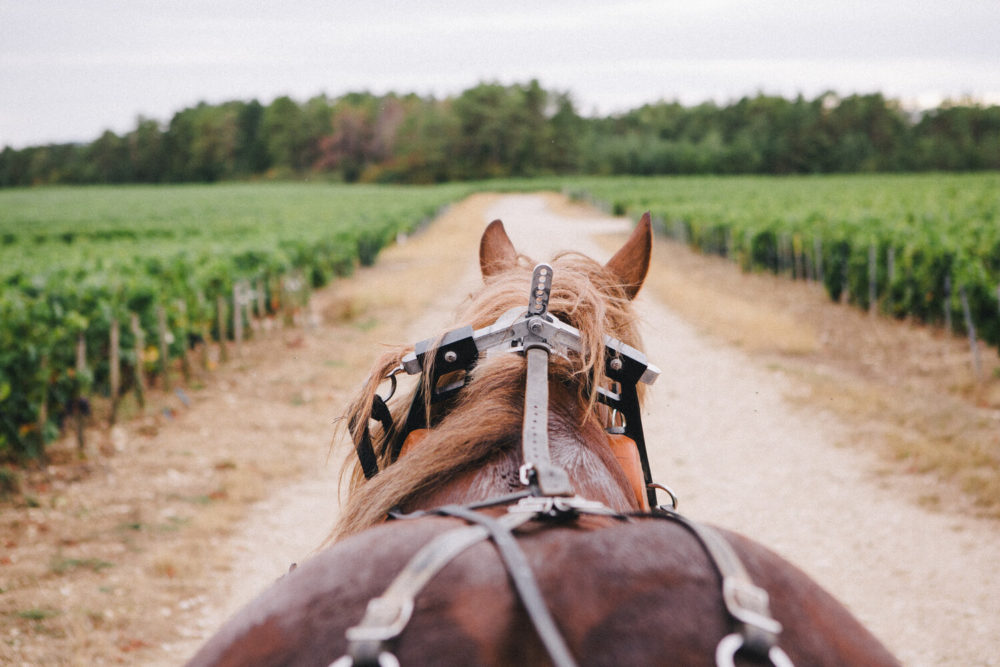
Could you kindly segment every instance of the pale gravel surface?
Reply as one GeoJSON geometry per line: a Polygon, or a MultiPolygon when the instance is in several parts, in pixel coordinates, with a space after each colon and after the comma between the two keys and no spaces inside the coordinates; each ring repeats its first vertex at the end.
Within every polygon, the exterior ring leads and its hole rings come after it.
{"type": "MultiPolygon", "coordinates": [[[[779,372],[768,370],[737,350],[704,337],[646,294],[640,296],[639,311],[644,319],[645,353],[664,373],[648,396],[644,421],[655,478],[672,486],[681,496],[681,510],[688,516],[737,530],[765,544],[796,563],[844,602],[908,665],[1000,665],[1000,578],[995,570],[1000,550],[1000,530],[996,523],[923,509],[909,501],[891,479],[879,474],[875,457],[848,445],[849,432],[828,415],[792,405],[783,396],[796,388],[779,372]]],[[[205,634],[321,543],[334,520],[326,510],[336,481],[335,466],[318,465],[315,476],[276,493],[253,510],[253,518],[233,539],[237,557],[231,581],[220,581],[214,604],[206,608],[199,632],[205,634]]],[[[542,197],[526,195],[500,198],[484,219],[502,218],[515,245],[540,261],[567,247],[604,260],[608,255],[588,235],[624,229],[622,219],[569,219],[548,212],[542,197]]],[[[476,249],[470,247],[469,262],[451,294],[441,294],[440,304],[405,333],[417,341],[448,324],[459,300],[477,284],[476,249]]],[[[183,656],[196,648],[194,644],[177,647],[183,656]]]]}

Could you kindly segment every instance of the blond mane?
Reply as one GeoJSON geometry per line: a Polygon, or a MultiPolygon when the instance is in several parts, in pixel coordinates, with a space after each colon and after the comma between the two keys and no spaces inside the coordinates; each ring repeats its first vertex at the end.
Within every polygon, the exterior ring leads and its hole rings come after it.
{"type": "MultiPolygon", "coordinates": [[[[374,427],[371,432],[381,472],[366,481],[353,451],[348,453],[342,480],[347,482],[346,500],[331,539],[338,540],[383,522],[389,510],[489,460],[511,452],[520,444],[525,364],[520,355],[504,354],[483,358],[471,372],[454,405],[436,423],[418,449],[391,466],[382,428],[374,427]]],[[[549,377],[575,389],[576,405],[560,409],[576,413],[579,422],[598,420],[606,427],[607,413],[597,403],[593,386],[604,386],[604,335],[608,335],[641,350],[637,319],[626,287],[618,284],[612,272],[594,260],[576,253],[562,253],[551,261],[554,270],[549,312],[580,330],[583,351],[570,362],[552,363],[549,377]]],[[[521,255],[515,267],[486,278],[484,286],[469,299],[458,319],[461,324],[470,324],[476,329],[491,325],[511,307],[526,306],[533,262],[521,255]]],[[[343,415],[355,442],[360,435],[360,425],[370,422],[372,399],[386,375],[413,346],[392,349],[377,361],[362,389],[343,415]]],[[[412,390],[391,400],[395,424],[401,423],[412,399],[412,390]]]]}

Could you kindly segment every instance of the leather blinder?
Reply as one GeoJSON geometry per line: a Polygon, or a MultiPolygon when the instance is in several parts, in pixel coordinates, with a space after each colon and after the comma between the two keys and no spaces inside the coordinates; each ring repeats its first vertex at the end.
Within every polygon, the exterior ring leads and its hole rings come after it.
{"type": "Polygon", "coordinates": [[[424,428],[417,428],[419,429],[414,429],[408,433],[404,441],[400,450],[399,457],[402,458],[413,448],[418,446],[430,433],[430,429],[424,428]]]}
{"type": "Polygon", "coordinates": [[[634,493],[641,510],[645,512],[650,511],[642,468],[637,445],[633,439],[623,434],[609,433],[608,438],[609,445],[625,474],[634,493]]]}

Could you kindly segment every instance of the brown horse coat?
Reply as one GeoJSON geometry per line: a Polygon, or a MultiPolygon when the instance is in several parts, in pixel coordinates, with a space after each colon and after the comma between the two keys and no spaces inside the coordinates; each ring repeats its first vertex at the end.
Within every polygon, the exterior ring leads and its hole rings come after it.
{"type": "MultiPolygon", "coordinates": [[[[716,643],[730,631],[720,595],[720,581],[700,545],[687,530],[671,521],[647,518],[624,522],[587,516],[571,526],[529,525],[520,537],[546,601],[573,654],[581,665],[713,665],[716,643]]],[[[443,530],[465,523],[457,519],[432,517],[391,522],[339,542],[285,576],[232,620],[200,652],[190,665],[312,665],[324,667],[346,652],[345,630],[359,621],[369,600],[379,595],[417,549],[443,530]]],[[[548,657],[508,581],[507,574],[491,542],[482,542],[468,549],[436,576],[418,596],[414,616],[393,649],[403,665],[548,665],[548,657]]],[[[895,665],[895,659],[837,602],[799,570],[770,551],[738,535],[724,531],[757,585],[770,592],[772,614],[784,626],[780,644],[796,665],[895,665]]]]}

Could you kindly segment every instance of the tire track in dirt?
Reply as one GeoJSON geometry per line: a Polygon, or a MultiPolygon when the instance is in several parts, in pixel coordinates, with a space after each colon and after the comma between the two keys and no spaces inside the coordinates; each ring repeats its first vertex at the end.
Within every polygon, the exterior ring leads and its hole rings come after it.
{"type": "MultiPolygon", "coordinates": [[[[848,605],[907,665],[997,665],[991,654],[1000,631],[1000,579],[995,572],[996,555],[1000,552],[1000,532],[994,522],[925,510],[910,503],[879,470],[875,456],[845,445],[851,434],[824,412],[792,405],[783,396],[796,388],[788,378],[764,367],[740,351],[704,337],[662,305],[648,289],[640,296],[638,309],[644,320],[644,345],[648,356],[664,373],[648,395],[644,419],[655,478],[672,486],[681,496],[681,508],[688,516],[734,529],[760,541],[792,560],[848,605]]],[[[336,483],[333,461],[326,471],[272,495],[253,510],[254,517],[234,538],[233,578],[205,611],[201,630],[206,632],[322,542],[334,519],[325,509],[336,483]]],[[[603,260],[609,254],[591,235],[624,231],[625,220],[608,218],[568,218],[549,211],[544,196],[515,195],[499,199],[476,224],[502,217],[515,246],[541,261],[567,246],[603,260]]],[[[395,342],[414,341],[448,325],[457,303],[477,284],[476,247],[467,248],[468,261],[426,314],[407,328],[395,342]]]]}

